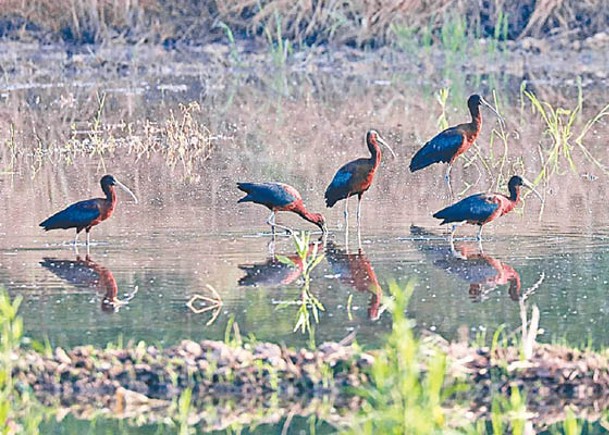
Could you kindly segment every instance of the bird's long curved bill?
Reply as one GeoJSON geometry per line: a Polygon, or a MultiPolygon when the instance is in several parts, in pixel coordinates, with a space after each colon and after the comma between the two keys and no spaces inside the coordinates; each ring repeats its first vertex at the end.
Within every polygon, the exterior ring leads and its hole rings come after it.
{"type": "Polygon", "coordinates": [[[481,102],[491,110],[497,117],[504,128],[506,124],[504,119],[494,107],[484,99],[482,98],[481,97],[481,102]]]}
{"type": "Polygon", "coordinates": [[[379,143],[383,145],[389,150],[392,155],[394,159],[398,157],[396,156],[395,152],[392,149],[384,140],[379,137],[378,139],[377,139],[379,143]]]}
{"type": "Polygon", "coordinates": [[[531,183],[525,180],[523,180],[523,182],[524,186],[531,190],[531,192],[535,194],[542,202],[543,204],[544,200],[542,196],[534,187],[531,183]]]}
{"type": "Polygon", "coordinates": [[[138,201],[138,200],[134,193],[128,188],[123,184],[116,180],[115,180],[117,185],[126,192],[131,195],[134,200],[134,201],[137,205],[138,201]]]}

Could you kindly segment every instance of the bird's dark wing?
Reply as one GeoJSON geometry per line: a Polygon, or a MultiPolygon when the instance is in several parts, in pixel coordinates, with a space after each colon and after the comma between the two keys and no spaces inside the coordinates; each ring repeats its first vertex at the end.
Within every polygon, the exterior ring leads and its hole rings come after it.
{"type": "Polygon", "coordinates": [[[255,286],[267,288],[276,287],[289,284],[300,275],[300,270],[292,266],[282,263],[275,259],[271,259],[263,263],[259,263],[248,265],[244,264],[237,266],[247,274],[240,278],[238,282],[239,286],[255,286]]]}
{"type": "Polygon", "coordinates": [[[337,201],[346,198],[352,194],[360,185],[364,183],[369,176],[372,168],[369,159],[361,158],[348,163],[341,167],[336,173],[333,179],[328,186],[325,193],[326,205],[331,208],[337,201]]]}
{"type": "Polygon", "coordinates": [[[410,163],[409,169],[412,172],[422,169],[434,163],[443,162],[449,162],[457,152],[462,145],[465,139],[463,133],[456,127],[452,127],[441,132],[425,144],[413,157],[410,163]]]}
{"type": "Polygon", "coordinates": [[[245,197],[241,198],[238,202],[253,202],[265,205],[270,208],[286,206],[298,199],[295,195],[290,192],[286,185],[278,183],[236,183],[239,189],[247,193],[245,197]]]}
{"type": "Polygon", "coordinates": [[[440,224],[468,221],[478,223],[485,222],[498,208],[499,204],[492,202],[492,198],[486,194],[477,194],[466,198],[454,204],[439,211],[432,216],[435,218],[444,220],[440,224]]]}
{"type": "Polygon", "coordinates": [[[83,228],[87,226],[101,215],[98,198],[89,200],[78,202],[55,214],[38,225],[43,227],[46,231],[56,229],[83,228]]]}
{"type": "Polygon", "coordinates": [[[47,258],[45,257],[39,264],[52,272],[60,278],[72,285],[84,287],[92,287],[98,284],[100,280],[100,274],[85,261],[81,260],[61,260],[53,258],[47,258]]]}

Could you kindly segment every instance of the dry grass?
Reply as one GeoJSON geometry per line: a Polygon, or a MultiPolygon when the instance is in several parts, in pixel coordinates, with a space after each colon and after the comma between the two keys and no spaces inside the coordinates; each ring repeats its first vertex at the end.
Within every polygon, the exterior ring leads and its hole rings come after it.
{"type": "Polygon", "coordinates": [[[323,43],[327,42],[357,46],[376,46],[395,42],[396,36],[395,28],[405,28],[417,40],[425,33],[433,40],[438,38],[445,24],[456,17],[464,17],[469,33],[490,37],[497,36],[496,26],[501,25],[502,17],[507,17],[507,36],[511,39],[527,36],[541,37],[563,34],[578,38],[584,38],[605,30],[609,17],[609,2],[602,0],[494,0],[482,3],[459,0],[450,0],[382,2],[378,0],[323,1],[299,0],[209,0],[201,2],[193,0],[180,0],[169,2],[158,0],[5,0],[0,3],[0,35],[21,38],[34,33],[41,37],[79,42],[101,42],[122,38],[130,42],[163,42],[184,41],[192,43],[203,43],[223,37],[224,33],[218,23],[225,23],[238,38],[253,35],[264,36],[267,29],[275,29],[279,25],[283,36],[294,43],[323,43]]]}

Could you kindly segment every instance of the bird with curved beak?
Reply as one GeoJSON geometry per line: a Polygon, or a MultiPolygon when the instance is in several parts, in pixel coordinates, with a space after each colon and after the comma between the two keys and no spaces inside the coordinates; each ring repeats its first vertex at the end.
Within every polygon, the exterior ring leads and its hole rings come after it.
{"type": "Polygon", "coordinates": [[[101,178],[100,183],[102,190],[106,194],[105,198],[96,198],[82,201],[75,203],[56,213],[38,225],[42,227],[47,231],[57,229],[65,229],[76,228],[76,235],[73,243],[75,247],[76,245],[79,233],[85,228],[87,236],[86,244],[88,248],[90,242],[89,233],[92,227],[109,218],[112,214],[117,203],[117,198],[114,186],[119,187],[132,196],[136,204],[138,203],[137,197],[131,190],[121,183],[112,175],[105,175],[101,178]]]}
{"type": "Polygon", "coordinates": [[[339,169],[325,191],[326,206],[331,208],[340,200],[345,199],[345,209],[344,213],[345,223],[345,231],[348,235],[348,198],[354,195],[358,195],[357,216],[358,241],[359,240],[360,230],[361,202],[362,196],[370,187],[381,161],[381,151],[380,144],[388,149],[394,158],[396,158],[395,153],[376,130],[368,130],[366,137],[366,143],[371,155],[370,158],[360,158],[347,163],[339,169]]]}
{"type": "Polygon", "coordinates": [[[319,213],[312,213],[308,211],[304,204],[301,194],[293,187],[284,183],[271,182],[263,183],[255,183],[237,182],[237,188],[248,195],[238,200],[238,203],[251,202],[265,206],[272,212],[267,221],[271,227],[273,238],[275,234],[275,227],[281,228],[292,234],[293,230],[285,226],[280,225],[276,223],[276,213],[280,211],[288,211],[296,213],[304,219],[319,227],[323,234],[327,233],[324,216],[319,213]]]}
{"type": "Polygon", "coordinates": [[[451,233],[451,241],[453,238],[456,230],[456,226],[463,223],[469,223],[480,227],[477,236],[478,241],[481,241],[482,226],[513,210],[521,199],[521,195],[520,188],[523,186],[529,188],[543,203],[543,197],[534,189],[533,184],[516,175],[511,177],[508,183],[509,196],[497,193],[492,194],[482,193],[475,194],[465,198],[435,213],[432,217],[443,220],[440,225],[454,223],[451,233]]]}
{"type": "Polygon", "coordinates": [[[435,163],[444,162],[449,164],[445,176],[445,180],[447,184],[450,195],[454,197],[450,179],[450,173],[455,160],[472,146],[481,131],[482,123],[482,117],[479,106],[484,105],[494,112],[503,126],[505,122],[497,110],[479,95],[475,94],[469,97],[467,103],[472,118],[471,122],[457,125],[446,129],[429,140],[423,147],[418,150],[412,158],[409,167],[410,171],[413,172],[423,169],[435,163]]]}

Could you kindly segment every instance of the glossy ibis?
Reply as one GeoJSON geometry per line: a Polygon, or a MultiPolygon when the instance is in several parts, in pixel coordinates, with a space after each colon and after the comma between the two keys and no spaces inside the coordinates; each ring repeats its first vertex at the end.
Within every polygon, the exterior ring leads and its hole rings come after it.
{"type": "Polygon", "coordinates": [[[479,95],[475,94],[469,97],[467,103],[472,119],[470,123],[465,123],[452,127],[446,129],[431,139],[420,149],[413,156],[409,166],[410,171],[414,172],[422,169],[435,163],[444,162],[449,164],[445,176],[445,180],[452,198],[453,195],[450,179],[450,174],[453,164],[457,157],[465,152],[470,148],[477,138],[480,132],[482,124],[482,118],[479,105],[483,104],[489,108],[498,116],[499,120],[503,123],[503,119],[495,109],[479,95]]]}
{"type": "MultiPolygon", "coordinates": [[[[304,269],[303,259],[297,253],[285,256],[292,264],[281,261],[273,254],[266,261],[259,263],[238,264],[238,268],[247,274],[238,280],[238,286],[244,286],[270,288],[276,288],[290,285],[301,276],[304,269]]],[[[317,249],[323,248],[317,243],[310,243],[306,256],[310,256],[317,249]]]]}
{"type": "Polygon", "coordinates": [[[339,276],[340,281],[358,291],[364,293],[370,293],[370,299],[368,309],[368,318],[374,321],[378,320],[385,308],[382,304],[383,292],[371,263],[362,249],[358,249],[357,253],[353,254],[349,253],[346,249],[341,249],[331,241],[329,241],[326,250],[326,257],[334,273],[339,276]]]}
{"type": "Polygon", "coordinates": [[[518,301],[520,296],[521,288],[521,281],[519,273],[511,266],[500,260],[486,254],[481,250],[467,244],[461,244],[456,247],[452,239],[449,246],[431,241],[438,236],[417,226],[411,226],[411,234],[415,245],[432,265],[448,274],[468,283],[469,287],[468,292],[471,299],[476,302],[482,301],[488,293],[498,286],[509,285],[508,293],[511,300],[518,301]]]}
{"type": "Polygon", "coordinates": [[[509,196],[497,193],[492,194],[482,193],[472,195],[461,200],[435,213],[433,217],[437,219],[442,219],[442,224],[454,223],[451,234],[451,239],[453,238],[457,225],[463,223],[467,223],[480,226],[476,240],[481,241],[482,226],[513,210],[520,200],[520,187],[524,186],[530,189],[543,201],[541,195],[535,190],[531,184],[519,176],[512,176],[508,183],[509,196]]]}
{"type": "Polygon", "coordinates": [[[273,236],[275,235],[275,226],[292,233],[292,229],[275,223],[277,211],[288,211],[296,213],[304,219],[314,224],[320,228],[323,234],[327,232],[323,215],[319,213],[310,213],[305,207],[300,193],[292,186],[282,183],[245,183],[241,182],[236,185],[242,191],[248,194],[237,202],[253,202],[264,206],[271,210],[271,214],[266,222],[271,226],[273,236]]]}
{"type": "Polygon", "coordinates": [[[76,260],[64,260],[53,258],[44,258],[39,264],[69,284],[79,288],[92,289],[104,294],[101,303],[101,310],[107,312],[116,312],[124,305],[134,298],[138,290],[137,286],[125,299],[118,299],[118,286],[112,272],[107,268],[93,261],[89,255],[86,255],[84,259],[77,255],[76,260]]]}
{"type": "Polygon", "coordinates": [[[368,130],[366,137],[366,142],[371,155],[371,158],[360,158],[347,163],[338,170],[325,192],[326,203],[327,207],[332,207],[340,200],[345,199],[345,212],[344,210],[346,232],[348,232],[348,198],[354,195],[358,195],[357,216],[357,227],[359,236],[362,194],[370,188],[375,174],[381,162],[381,149],[379,144],[384,145],[391,153],[395,159],[395,154],[391,148],[383,139],[376,130],[368,130]]]}
{"type": "Polygon", "coordinates": [[[73,204],[48,218],[39,225],[47,231],[57,229],[65,229],[76,228],[76,235],[74,241],[75,246],[80,232],[85,228],[87,237],[86,245],[89,246],[89,233],[92,227],[109,218],[112,214],[117,203],[117,198],[114,186],[119,186],[133,197],[136,203],[139,202],[131,190],[117,180],[111,175],[104,175],[100,181],[101,187],[106,196],[105,198],[97,198],[81,201],[73,204]]]}

